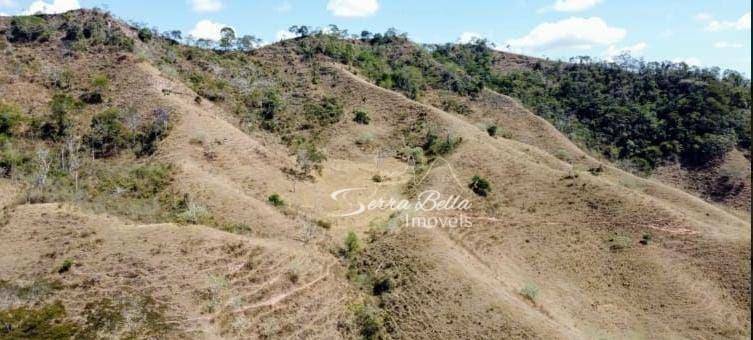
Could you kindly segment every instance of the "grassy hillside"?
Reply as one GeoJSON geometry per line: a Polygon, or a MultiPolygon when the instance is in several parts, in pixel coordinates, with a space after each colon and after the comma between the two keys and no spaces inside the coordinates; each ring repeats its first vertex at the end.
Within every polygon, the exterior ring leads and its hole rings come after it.
{"type": "MultiPolygon", "coordinates": [[[[682,150],[656,158],[654,178],[642,178],[625,171],[601,155],[611,120],[587,120],[579,114],[582,97],[566,99],[557,90],[572,77],[605,90],[596,108],[617,90],[606,79],[588,78],[609,70],[623,82],[640,84],[628,71],[601,64],[559,64],[491,51],[483,45],[421,47],[395,31],[352,38],[331,27],[328,34],[297,26],[302,37],[258,48],[249,45],[253,38],[227,39],[213,48],[207,40],[188,45],[178,42],[178,32],[165,34],[129,25],[98,11],[74,11],[62,15],[0,18],[0,207],[0,333],[0,337],[53,338],[357,338],[376,339],[495,338],[746,338],[750,336],[750,220],[749,206],[750,168],[745,169],[746,145],[739,143],[738,108],[731,98],[749,83],[734,84],[696,70],[681,71],[696,84],[684,89],[697,97],[713,86],[723,106],[711,103],[682,131],[672,130],[671,139],[696,134],[707,114],[726,121],[724,130],[707,132],[736,142],[704,180],[667,166],[684,163],[682,150]],[[465,198],[472,204],[464,213],[473,226],[424,228],[406,224],[406,218],[452,219],[455,210],[377,209],[341,217],[354,203],[381,197],[416,201],[426,189],[465,198]],[[703,182],[716,191],[719,177],[743,173],[728,183],[743,186],[732,195],[719,192],[726,205],[712,204],[681,188],[703,182]],[[570,141],[567,126],[551,123],[566,115],[593,140],[570,141]],[[536,90],[559,110],[548,115],[526,97],[536,90]],[[546,80],[540,87],[519,81],[521,73],[546,80]],[[334,191],[359,187],[344,200],[332,199],[334,191]],[[731,196],[748,204],[726,204],[731,196]]],[[[641,134],[626,136],[645,146],[660,141],[641,134]]],[[[657,85],[674,105],[684,96],[657,85]]],[[[612,161],[646,156],[616,153],[612,161]]],[[[656,100],[627,96],[623,104],[656,100]]],[[[654,126],[669,133],[669,124],[654,126]]]]}

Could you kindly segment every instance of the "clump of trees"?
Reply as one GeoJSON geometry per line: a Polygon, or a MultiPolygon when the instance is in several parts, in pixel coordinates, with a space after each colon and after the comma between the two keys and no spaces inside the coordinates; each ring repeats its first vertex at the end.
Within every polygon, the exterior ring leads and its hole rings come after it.
{"type": "Polygon", "coordinates": [[[84,141],[95,157],[102,158],[115,156],[125,149],[131,149],[136,156],[144,156],[153,154],[156,150],[156,143],[167,133],[169,126],[169,112],[162,108],[157,108],[147,115],[143,116],[135,111],[124,111],[117,109],[108,109],[95,115],[92,119],[89,133],[84,136],[84,141]]]}

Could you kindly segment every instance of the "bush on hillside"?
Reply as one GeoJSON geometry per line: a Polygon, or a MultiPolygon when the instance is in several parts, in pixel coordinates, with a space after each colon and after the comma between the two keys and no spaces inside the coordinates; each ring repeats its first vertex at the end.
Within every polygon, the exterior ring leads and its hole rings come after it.
{"type": "Polygon", "coordinates": [[[44,41],[48,40],[51,34],[51,31],[45,19],[39,16],[15,16],[11,21],[10,29],[8,32],[8,41],[16,43],[20,43],[40,41],[44,41]]]}
{"type": "Polygon", "coordinates": [[[469,188],[475,193],[480,196],[485,197],[487,196],[489,191],[491,191],[491,187],[489,182],[483,178],[475,174],[472,179],[470,185],[469,183],[469,188]]]}
{"type": "Polygon", "coordinates": [[[369,124],[371,119],[368,113],[368,112],[363,109],[357,109],[356,111],[355,109],[353,121],[360,124],[367,125],[369,124]]]}
{"type": "Polygon", "coordinates": [[[334,124],[340,120],[343,114],[343,108],[341,103],[334,97],[326,97],[318,102],[310,101],[304,104],[304,114],[318,123],[323,126],[334,124]]]}
{"type": "Polygon", "coordinates": [[[40,137],[44,139],[58,140],[67,135],[72,123],[71,116],[77,113],[83,107],[81,102],[65,94],[55,94],[50,103],[50,113],[47,117],[38,118],[32,121],[32,128],[37,131],[40,137]]]}
{"type": "Polygon", "coordinates": [[[0,144],[4,138],[11,137],[16,133],[16,129],[21,125],[23,120],[22,116],[18,107],[0,102],[0,144]]]}
{"type": "Polygon", "coordinates": [[[95,115],[92,119],[90,127],[90,131],[85,137],[85,141],[95,157],[110,157],[118,154],[123,148],[127,147],[129,138],[128,133],[122,121],[121,111],[114,109],[109,109],[95,115]]]}
{"type": "Polygon", "coordinates": [[[153,36],[153,34],[151,30],[145,27],[138,30],[138,37],[141,41],[146,42],[148,42],[152,40],[153,36]]]}

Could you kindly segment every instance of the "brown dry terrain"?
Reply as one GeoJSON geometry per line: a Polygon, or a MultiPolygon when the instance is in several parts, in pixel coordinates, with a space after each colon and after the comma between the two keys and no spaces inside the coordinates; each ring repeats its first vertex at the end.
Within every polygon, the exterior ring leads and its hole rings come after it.
{"type": "MultiPolygon", "coordinates": [[[[85,106],[73,119],[76,132],[87,135],[92,115],[108,107],[127,107],[144,113],[160,106],[171,112],[169,133],[157,143],[156,153],[141,158],[123,154],[84,164],[114,168],[135,164],[168,164],[173,176],[163,193],[188,198],[181,219],[145,203],[134,204],[115,193],[87,193],[91,198],[60,194],[34,199],[30,182],[20,175],[0,179],[0,317],[14,326],[11,315],[48,308],[59,301],[65,310],[52,324],[69,326],[68,336],[83,338],[153,338],[324,339],[347,338],[442,339],[740,339],[750,338],[750,165],[741,154],[730,154],[714,173],[748,174],[732,202],[713,203],[695,183],[707,183],[665,168],[652,178],[640,178],[584,152],[548,123],[511,98],[488,90],[469,103],[474,113],[464,116],[441,111],[437,98],[446,94],[430,92],[419,102],[369,82],[350,67],[320,56],[304,61],[290,41],[264,47],[250,55],[255,69],[283,83],[288,112],[298,112],[300,96],[335,97],[346,116],[310,135],[327,158],[308,178],[291,174],[298,164],[295,152],[280,131],[246,128],[229,100],[208,100],[175,70],[193,66],[221,76],[226,70],[185,57],[167,65],[162,47],[137,40],[135,31],[110,18],[106,19],[135,40],[134,52],[97,49],[67,54],[59,41],[6,44],[0,56],[0,100],[18,105],[27,116],[43,116],[56,90],[46,84],[47,70],[70,69],[75,76],[66,91],[76,96],[88,89],[91,75],[103,73],[110,79],[104,102],[85,106]],[[425,189],[462,197],[471,202],[469,211],[429,211],[376,209],[348,217],[337,216],[363,202],[382,197],[416,201],[425,189]],[[403,149],[428,129],[462,140],[451,152],[436,158],[419,170],[391,151],[403,149]],[[472,219],[471,227],[423,228],[403,225],[405,216],[452,217],[460,213],[472,219]],[[488,180],[492,188],[485,197],[474,194],[467,185],[476,174],[488,180]],[[350,118],[355,108],[369,111],[370,124],[358,124],[350,118]],[[505,127],[506,134],[492,138],[483,128],[491,122],[505,127]],[[345,201],[331,198],[333,191],[359,187],[345,201]],[[271,194],[279,194],[285,204],[270,204],[271,194]],[[342,242],[353,231],[360,242],[342,242]]],[[[81,184],[92,189],[107,179],[95,171],[81,184]]],[[[505,60],[515,67],[526,62],[512,55],[505,60]]],[[[51,141],[32,139],[31,146],[52,145],[51,141]]],[[[0,30],[8,30],[9,19],[1,19],[0,30]]],[[[98,14],[76,12],[79,17],[98,14]]]]}

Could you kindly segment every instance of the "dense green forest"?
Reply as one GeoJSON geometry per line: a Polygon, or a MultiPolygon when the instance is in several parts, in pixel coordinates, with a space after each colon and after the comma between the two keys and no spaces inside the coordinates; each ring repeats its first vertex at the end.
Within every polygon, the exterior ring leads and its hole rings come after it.
{"type": "Polygon", "coordinates": [[[688,166],[704,166],[717,159],[736,146],[744,150],[750,149],[750,114],[751,94],[750,81],[734,70],[721,72],[718,68],[699,68],[673,62],[646,62],[626,56],[619,57],[615,62],[595,61],[587,57],[574,58],[569,62],[538,61],[530,67],[500,72],[493,68],[493,52],[483,40],[472,44],[438,46],[433,51],[433,56],[444,63],[461,66],[467,74],[481,81],[489,88],[516,98],[576,140],[612,159],[629,161],[637,169],[647,171],[665,161],[679,161],[688,166]]]}

